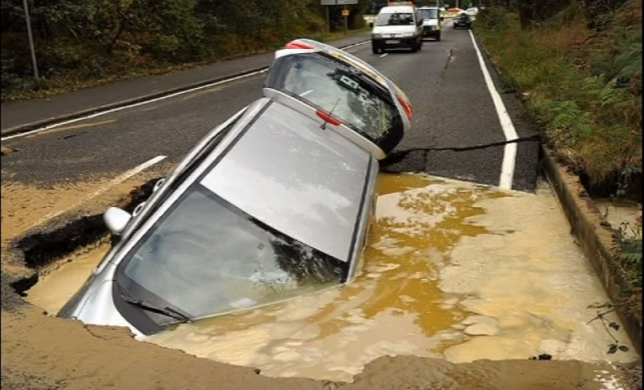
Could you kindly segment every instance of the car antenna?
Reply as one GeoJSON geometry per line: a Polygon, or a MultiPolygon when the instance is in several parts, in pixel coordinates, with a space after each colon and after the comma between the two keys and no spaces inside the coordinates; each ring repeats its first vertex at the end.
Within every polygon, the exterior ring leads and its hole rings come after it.
{"type": "MultiPolygon", "coordinates": [[[[333,116],[332,115],[334,111],[341,99],[341,96],[336,102],[332,108],[328,115],[329,118],[333,116]]],[[[327,123],[328,123],[327,119],[324,119],[323,117],[323,122],[321,126],[319,127],[323,130],[326,130],[327,123]]]]}

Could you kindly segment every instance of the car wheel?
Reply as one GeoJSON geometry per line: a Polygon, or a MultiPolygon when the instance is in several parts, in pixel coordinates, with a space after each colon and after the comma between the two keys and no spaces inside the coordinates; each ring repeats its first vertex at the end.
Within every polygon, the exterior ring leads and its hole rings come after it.
{"type": "Polygon", "coordinates": [[[379,47],[374,44],[372,44],[372,53],[375,54],[380,54],[381,50],[379,47]]]}
{"type": "Polygon", "coordinates": [[[436,41],[440,41],[441,39],[441,34],[439,33],[436,37],[436,41]]]}

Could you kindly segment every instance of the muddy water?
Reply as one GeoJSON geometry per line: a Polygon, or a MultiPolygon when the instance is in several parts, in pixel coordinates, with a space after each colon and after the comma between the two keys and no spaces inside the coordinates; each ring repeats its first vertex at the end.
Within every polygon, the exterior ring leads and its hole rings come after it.
{"type": "Polygon", "coordinates": [[[40,271],[40,281],[28,291],[27,299],[32,303],[46,309],[48,313],[55,315],[67,301],[82,285],[87,279],[109,249],[109,242],[105,239],[95,244],[79,250],[64,261],[53,264],[40,271]]]}
{"type": "MultiPolygon", "coordinates": [[[[222,362],[259,368],[265,376],[299,376],[349,382],[370,361],[385,355],[412,355],[424,357],[443,357],[452,362],[466,362],[479,359],[524,359],[540,353],[549,353],[556,359],[577,359],[587,361],[632,361],[637,358],[630,352],[607,356],[605,352],[611,340],[599,321],[586,324],[595,314],[587,305],[607,301],[601,285],[569,234],[569,228],[552,193],[543,186],[536,195],[499,191],[466,183],[431,179],[416,175],[382,175],[379,182],[379,197],[374,225],[371,229],[362,273],[353,284],[312,294],[256,310],[180,326],[173,331],[151,337],[146,341],[222,362]]],[[[30,299],[53,312],[64,303],[62,296],[73,293],[102,255],[102,248],[60,268],[30,291],[30,299]]],[[[624,343],[627,338],[618,332],[616,336],[624,343]]]]}

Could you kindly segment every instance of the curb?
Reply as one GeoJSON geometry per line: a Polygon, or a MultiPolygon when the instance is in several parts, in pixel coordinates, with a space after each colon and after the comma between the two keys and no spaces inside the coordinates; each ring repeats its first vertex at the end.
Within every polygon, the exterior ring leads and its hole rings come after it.
{"type": "Polygon", "coordinates": [[[225,75],[200,81],[195,83],[188,84],[141,96],[95,107],[37,121],[21,125],[11,127],[0,131],[2,137],[14,135],[26,132],[67,120],[70,120],[104,111],[142,102],[169,95],[175,93],[226,80],[232,78],[242,76],[267,69],[268,65],[225,75]]]}
{"type": "MultiPolygon", "coordinates": [[[[557,197],[572,228],[573,232],[584,252],[596,271],[609,298],[614,303],[618,303],[624,300],[624,294],[633,291],[633,287],[616,260],[612,249],[614,241],[613,231],[606,226],[599,210],[593,201],[586,192],[578,177],[567,172],[566,168],[557,161],[552,152],[547,147],[542,146],[543,159],[542,163],[546,177],[557,197]]],[[[641,356],[642,334],[642,319],[631,310],[618,305],[615,309],[630,340],[637,353],[641,356]]]]}
{"type": "MultiPolygon", "coordinates": [[[[134,104],[188,90],[223,81],[229,79],[246,75],[268,69],[270,63],[264,66],[257,67],[216,77],[203,80],[198,82],[180,86],[141,96],[95,107],[37,121],[0,130],[0,136],[4,137],[18,134],[26,132],[67,120],[75,119],[97,113],[134,104]]],[[[337,48],[342,49],[364,43],[364,40],[338,47],[337,48]]]]}

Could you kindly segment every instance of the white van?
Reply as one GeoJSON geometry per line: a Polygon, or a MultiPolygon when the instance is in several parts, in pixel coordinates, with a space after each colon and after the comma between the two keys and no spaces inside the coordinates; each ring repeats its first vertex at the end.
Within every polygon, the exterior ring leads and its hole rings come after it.
{"type": "Polygon", "coordinates": [[[373,53],[378,54],[390,48],[410,48],[413,53],[421,49],[423,41],[422,37],[423,33],[423,20],[418,10],[415,6],[407,5],[385,6],[379,12],[373,25],[372,36],[371,40],[373,53]]]}

